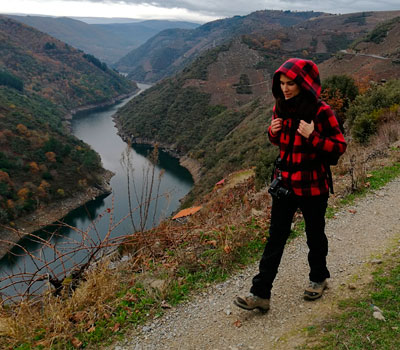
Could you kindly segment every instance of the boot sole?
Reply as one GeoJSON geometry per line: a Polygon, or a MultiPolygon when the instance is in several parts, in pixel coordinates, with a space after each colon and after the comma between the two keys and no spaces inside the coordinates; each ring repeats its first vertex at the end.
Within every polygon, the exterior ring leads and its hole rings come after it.
{"type": "Polygon", "coordinates": [[[327,284],[326,284],[323,289],[321,293],[314,296],[309,295],[305,292],[303,296],[305,300],[311,301],[321,298],[325,290],[326,289],[328,288],[327,284]]]}
{"type": "Polygon", "coordinates": [[[270,309],[265,309],[261,307],[250,307],[244,304],[242,304],[238,302],[236,301],[238,300],[234,300],[234,304],[239,307],[241,308],[249,311],[257,309],[262,313],[268,313],[266,312],[270,309]]]}

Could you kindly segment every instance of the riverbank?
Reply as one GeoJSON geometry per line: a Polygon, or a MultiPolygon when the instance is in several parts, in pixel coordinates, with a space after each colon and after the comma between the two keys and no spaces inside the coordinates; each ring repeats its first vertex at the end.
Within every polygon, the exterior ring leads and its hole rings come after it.
{"type": "Polygon", "coordinates": [[[202,168],[201,163],[189,157],[180,155],[175,149],[173,145],[157,142],[156,141],[144,138],[135,137],[124,132],[121,124],[115,114],[113,120],[118,131],[117,135],[118,134],[124,142],[125,142],[129,145],[135,144],[142,145],[148,145],[153,147],[158,146],[158,148],[165,152],[171,156],[178,159],[181,166],[185,168],[189,171],[192,176],[194,183],[197,184],[201,178],[202,174],[202,168]]]}
{"type": "Polygon", "coordinates": [[[138,88],[129,93],[120,95],[113,98],[105,102],[98,104],[92,104],[81,106],[71,110],[65,115],[63,119],[66,125],[65,125],[70,132],[71,130],[71,122],[74,116],[78,115],[77,114],[85,112],[94,111],[98,109],[109,107],[115,104],[124,99],[132,96],[136,94],[140,91],[140,87],[136,87],[138,88]]]}
{"type": "MultiPolygon", "coordinates": [[[[110,181],[114,173],[108,170],[104,170],[102,183],[92,187],[87,188],[85,192],[78,193],[74,196],[54,202],[42,207],[27,215],[15,220],[7,227],[0,227],[0,260],[15,245],[27,235],[63,219],[66,216],[72,211],[101,196],[111,193],[110,181]]],[[[138,93],[139,87],[128,94],[119,95],[103,103],[86,105],[73,109],[63,117],[67,130],[71,133],[71,122],[74,116],[82,112],[86,112],[111,106],[122,100],[138,93]]]]}
{"type": "Polygon", "coordinates": [[[56,222],[59,222],[73,210],[76,209],[101,196],[106,195],[111,193],[110,181],[114,173],[106,169],[103,174],[103,183],[96,186],[88,187],[85,192],[81,192],[72,197],[54,202],[50,203],[49,205],[43,206],[26,216],[19,218],[12,222],[12,225],[0,227],[0,259],[4,257],[8,251],[27,235],[39,230],[56,222]]]}

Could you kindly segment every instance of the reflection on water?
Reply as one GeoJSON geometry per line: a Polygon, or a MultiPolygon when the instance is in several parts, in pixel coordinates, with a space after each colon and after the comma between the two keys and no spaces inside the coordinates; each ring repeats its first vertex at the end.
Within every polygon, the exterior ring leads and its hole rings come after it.
{"type": "Polygon", "coordinates": [[[0,278],[8,274],[19,272],[33,272],[39,269],[39,274],[44,274],[48,269],[44,263],[55,260],[54,247],[58,253],[64,256],[63,263],[55,262],[48,267],[56,274],[78,263],[82,263],[88,257],[88,247],[92,247],[102,241],[107,234],[112,239],[119,236],[129,234],[134,231],[129,214],[130,202],[132,208],[136,208],[131,215],[135,223],[139,223],[143,217],[140,213],[139,206],[143,188],[148,188],[148,175],[154,167],[154,176],[156,183],[160,177],[159,193],[155,193],[159,184],[154,184],[152,197],[161,196],[157,201],[157,209],[154,200],[149,206],[149,220],[145,227],[150,228],[179,207],[179,200],[187,194],[193,185],[193,181],[190,173],[179,165],[179,161],[160,151],[158,164],[154,165],[148,160],[148,155],[151,150],[148,146],[138,145],[133,148],[128,147],[117,134],[117,130],[111,116],[130,99],[126,99],[114,106],[93,112],[80,114],[72,123],[73,134],[87,143],[101,155],[103,166],[115,173],[110,182],[113,191],[110,195],[98,198],[71,212],[63,221],[64,225],[55,224],[35,233],[35,239],[27,238],[20,242],[21,248],[16,247],[0,261],[0,278]],[[42,249],[41,239],[47,239],[51,237],[52,250],[48,248],[42,249]],[[122,159],[128,155],[132,169],[128,170],[123,164],[122,159]],[[41,261],[27,257],[24,250],[39,257],[41,261]],[[130,197],[127,196],[130,188],[130,197]]]}

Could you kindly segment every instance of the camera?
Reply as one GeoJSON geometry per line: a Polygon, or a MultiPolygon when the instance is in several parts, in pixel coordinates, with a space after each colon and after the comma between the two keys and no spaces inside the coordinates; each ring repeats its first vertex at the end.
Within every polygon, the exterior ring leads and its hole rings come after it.
{"type": "Polygon", "coordinates": [[[277,199],[285,198],[290,196],[292,192],[289,190],[283,187],[281,183],[281,179],[280,177],[276,177],[272,182],[268,190],[268,191],[271,195],[273,197],[277,199]]]}

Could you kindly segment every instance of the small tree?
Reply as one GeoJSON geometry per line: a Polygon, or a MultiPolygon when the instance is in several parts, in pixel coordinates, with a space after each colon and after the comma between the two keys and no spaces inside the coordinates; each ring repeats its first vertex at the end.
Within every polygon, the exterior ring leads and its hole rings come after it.
{"type": "Polygon", "coordinates": [[[322,90],[327,92],[328,98],[342,98],[344,103],[343,104],[344,109],[348,108],[351,101],[355,99],[359,93],[358,88],[353,78],[349,76],[345,75],[334,75],[324,80],[322,86],[322,90]]]}
{"type": "Polygon", "coordinates": [[[45,155],[48,161],[51,162],[56,162],[56,154],[53,152],[46,152],[45,155]]]}
{"type": "Polygon", "coordinates": [[[33,161],[29,163],[30,171],[33,173],[38,173],[40,171],[39,167],[36,162],[33,161]]]}

